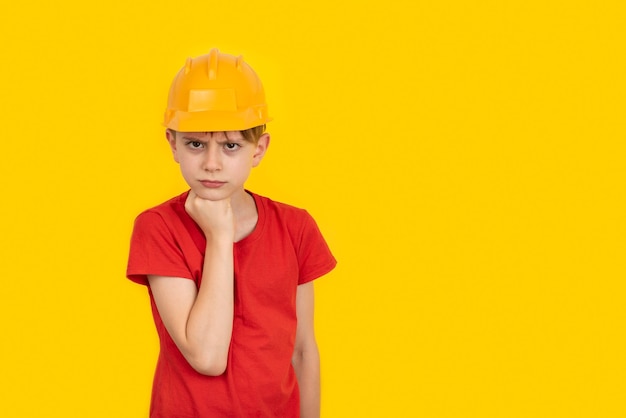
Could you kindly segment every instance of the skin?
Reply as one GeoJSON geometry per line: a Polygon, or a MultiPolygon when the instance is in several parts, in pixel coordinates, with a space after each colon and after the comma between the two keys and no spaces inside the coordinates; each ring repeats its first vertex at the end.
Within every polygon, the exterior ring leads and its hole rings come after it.
{"type": "MultiPolygon", "coordinates": [[[[254,230],[258,217],[254,200],[243,188],[252,168],[259,165],[269,146],[270,138],[267,133],[261,135],[256,143],[246,141],[239,131],[178,133],[167,131],[166,136],[174,157],[190,190],[185,206],[187,212],[202,230],[206,238],[205,256],[201,286],[197,289],[193,281],[173,277],[149,276],[148,280],[159,312],[167,330],[185,358],[197,372],[211,376],[218,376],[225,371],[232,332],[234,303],[233,243],[243,239],[254,230]]],[[[319,355],[313,325],[314,292],[312,282],[298,286],[296,298],[297,324],[295,347],[292,362],[300,387],[302,418],[319,417],[320,391],[319,355]]]]}

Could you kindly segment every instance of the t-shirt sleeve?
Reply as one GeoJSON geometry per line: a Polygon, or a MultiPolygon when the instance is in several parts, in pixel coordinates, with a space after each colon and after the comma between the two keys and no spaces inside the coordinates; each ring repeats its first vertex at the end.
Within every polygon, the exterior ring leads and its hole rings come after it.
{"type": "Polygon", "coordinates": [[[299,277],[298,284],[303,284],[313,280],[322,276],[333,270],[337,263],[319,229],[314,219],[309,213],[305,211],[302,232],[298,250],[299,270],[299,277]]]}
{"type": "Polygon", "coordinates": [[[129,258],[126,272],[128,279],[140,284],[148,285],[147,276],[152,275],[187,278],[191,279],[193,277],[187,266],[183,253],[174,236],[161,215],[155,212],[148,211],[141,214],[136,218],[131,238],[129,258]]]}

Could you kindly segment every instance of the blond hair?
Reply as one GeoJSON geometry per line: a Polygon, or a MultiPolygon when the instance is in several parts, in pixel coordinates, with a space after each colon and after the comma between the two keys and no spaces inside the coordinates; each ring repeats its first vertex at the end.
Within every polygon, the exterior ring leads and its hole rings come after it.
{"type": "MultiPolygon", "coordinates": [[[[260,137],[265,132],[266,126],[265,124],[257,126],[245,130],[241,130],[240,132],[246,141],[250,142],[254,144],[257,144],[260,137]]],[[[174,130],[168,128],[168,130],[175,138],[178,132],[174,130]]]]}

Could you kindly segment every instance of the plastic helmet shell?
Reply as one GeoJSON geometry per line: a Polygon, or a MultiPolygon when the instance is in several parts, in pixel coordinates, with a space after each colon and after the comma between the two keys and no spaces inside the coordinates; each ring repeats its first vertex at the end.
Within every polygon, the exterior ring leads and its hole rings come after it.
{"type": "Polygon", "coordinates": [[[260,79],[251,67],[243,61],[243,56],[237,57],[222,53],[214,48],[206,55],[188,59],[185,65],[177,74],[171,85],[163,123],[167,128],[182,132],[239,131],[262,125],[271,120],[269,116],[263,87],[260,79]]]}

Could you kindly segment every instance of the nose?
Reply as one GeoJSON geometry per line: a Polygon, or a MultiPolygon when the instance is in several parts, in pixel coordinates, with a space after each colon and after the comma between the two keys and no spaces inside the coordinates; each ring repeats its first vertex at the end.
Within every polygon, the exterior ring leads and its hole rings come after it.
{"type": "Polygon", "coordinates": [[[219,145],[212,141],[207,144],[207,148],[205,153],[205,157],[203,161],[203,170],[210,172],[220,171],[222,167],[221,162],[221,155],[219,145]]]}

